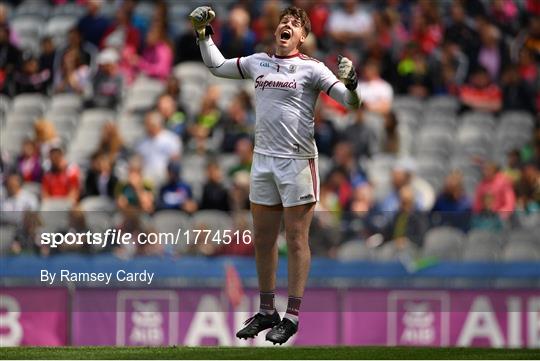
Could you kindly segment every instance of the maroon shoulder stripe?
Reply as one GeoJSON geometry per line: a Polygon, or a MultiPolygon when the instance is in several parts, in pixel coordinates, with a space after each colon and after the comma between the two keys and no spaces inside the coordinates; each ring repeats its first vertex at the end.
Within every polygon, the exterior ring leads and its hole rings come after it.
{"type": "Polygon", "coordinates": [[[317,177],[315,164],[314,159],[309,159],[308,161],[312,178],[312,182],[315,200],[316,202],[317,198],[317,177]]]}
{"type": "Polygon", "coordinates": [[[330,95],[330,92],[333,87],[338,83],[340,82],[338,81],[337,81],[333,83],[328,89],[326,93],[328,94],[326,95],[330,95]]]}
{"type": "Polygon", "coordinates": [[[240,57],[238,57],[237,60],[237,67],[242,78],[242,79],[246,79],[245,78],[241,69],[240,64],[240,57]]]}

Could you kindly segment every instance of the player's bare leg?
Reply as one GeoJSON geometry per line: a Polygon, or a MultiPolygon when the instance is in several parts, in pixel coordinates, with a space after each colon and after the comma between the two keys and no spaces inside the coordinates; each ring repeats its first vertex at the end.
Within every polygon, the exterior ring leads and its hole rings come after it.
{"type": "Polygon", "coordinates": [[[309,230],[315,207],[315,203],[284,208],[284,217],[286,237],[288,249],[288,293],[289,297],[288,302],[287,311],[282,321],[276,326],[266,335],[266,339],[271,342],[281,344],[287,341],[291,336],[295,334],[298,328],[298,314],[309,272],[311,257],[309,245],[309,230]]]}
{"type": "Polygon", "coordinates": [[[251,208],[254,225],[254,237],[255,255],[259,286],[260,292],[274,292],[276,283],[276,274],[278,259],[277,237],[279,233],[283,211],[282,205],[272,206],[265,206],[252,203],[251,208]]]}
{"type": "Polygon", "coordinates": [[[253,238],[255,249],[255,255],[258,277],[261,301],[259,312],[254,316],[246,321],[246,327],[239,331],[236,336],[245,339],[255,337],[260,331],[271,328],[280,322],[280,318],[274,307],[274,293],[276,282],[276,274],[278,258],[277,239],[281,224],[283,209],[281,205],[273,206],[267,206],[251,203],[251,208],[254,225],[254,234],[253,238]]]}

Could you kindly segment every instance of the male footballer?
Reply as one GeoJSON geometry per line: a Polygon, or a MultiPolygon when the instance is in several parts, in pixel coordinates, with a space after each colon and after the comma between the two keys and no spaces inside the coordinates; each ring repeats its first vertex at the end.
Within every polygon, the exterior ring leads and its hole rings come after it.
{"type": "Polygon", "coordinates": [[[245,322],[246,326],[235,335],[244,339],[253,338],[261,331],[271,328],[265,338],[272,343],[283,344],[298,331],[299,313],[310,266],[309,230],[316,203],[319,199],[318,155],[314,137],[314,109],[319,93],[323,91],[348,108],[357,109],[360,101],[356,91],[357,79],[352,61],[340,56],[338,78],[321,62],[300,53],[299,49],[310,32],[311,24],[305,10],[295,7],[289,7],[282,12],[275,33],[276,48],[274,54],[260,53],[233,59],[225,59],[211,39],[212,29],[209,25],[216,13],[209,7],[203,6],[195,9],[189,16],[197,34],[200,50],[205,64],[215,76],[236,79],[254,79],[256,112],[255,143],[250,185],[250,199],[254,225],[254,244],[260,294],[260,311],[245,322]],[[277,239],[283,217],[288,251],[288,305],[283,320],[274,307],[274,295],[278,257],[277,239]]]}

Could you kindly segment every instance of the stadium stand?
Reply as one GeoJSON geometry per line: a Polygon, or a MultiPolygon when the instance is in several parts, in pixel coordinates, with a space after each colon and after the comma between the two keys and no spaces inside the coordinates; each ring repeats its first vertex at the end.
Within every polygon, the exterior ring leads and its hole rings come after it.
{"type": "MultiPolygon", "coordinates": [[[[315,136],[321,146],[329,144],[330,154],[320,154],[321,200],[316,216],[333,241],[317,236],[316,255],[348,260],[392,261],[407,256],[469,261],[491,261],[540,260],[537,226],[540,218],[540,55],[537,23],[540,14],[530,10],[535,0],[511,1],[506,9],[497,9],[492,1],[394,2],[364,1],[354,5],[355,11],[369,14],[363,34],[345,39],[332,30],[329,19],[340,10],[341,1],[303,2],[276,1],[280,6],[303,3],[318,27],[305,52],[324,61],[334,71],[336,54],[342,53],[354,60],[361,76],[366,64],[376,62],[383,82],[393,87],[390,111],[364,108],[350,115],[326,97],[320,98],[320,120],[315,121],[315,136]],[[333,151],[348,141],[345,130],[357,120],[374,134],[378,142],[370,154],[358,154],[351,165],[333,151]],[[417,207],[411,214],[401,209],[403,187],[412,186],[417,207]],[[407,228],[416,230],[414,237],[396,226],[396,217],[402,215],[407,228]],[[451,11],[457,7],[466,11],[465,24],[451,11]],[[492,48],[487,35],[497,33],[498,44],[492,48]],[[383,243],[374,245],[366,240],[380,234],[383,243]],[[488,84],[481,83],[480,73],[488,75],[488,84]],[[416,20],[426,17],[428,24],[416,20]]],[[[3,185],[1,211],[29,212],[22,203],[16,208],[6,208],[22,192],[40,199],[39,215],[45,229],[62,229],[68,226],[68,212],[81,211],[90,230],[125,226],[125,210],[137,210],[141,223],[161,232],[204,225],[212,229],[232,229],[237,214],[248,209],[250,159],[238,141],[253,137],[254,116],[252,83],[214,78],[201,61],[197,48],[174,47],[193,36],[185,15],[202,1],[102,1],[20,1],[1,2],[0,47],[8,55],[0,60],[0,180],[4,183],[12,172],[20,173],[24,182],[16,192],[3,185]],[[163,161],[180,163],[178,175],[166,185],[167,173],[141,180],[149,199],[141,199],[133,189],[138,178],[130,167],[135,156],[152,163],[138,146],[143,139],[154,139],[156,146],[169,146],[164,139],[171,136],[181,145],[163,161]],[[51,170],[50,150],[59,145],[67,156],[59,171],[78,166],[79,195],[76,204],[66,198],[42,197],[42,174],[51,170]],[[172,112],[160,109],[164,126],[155,135],[144,120],[147,113],[157,109],[157,101],[165,93],[176,103],[172,112]],[[218,209],[201,209],[203,196],[214,196],[204,190],[224,190],[228,202],[218,209]],[[176,210],[159,210],[158,201],[168,187],[172,187],[180,205],[176,210]],[[123,41],[107,35],[112,33],[122,11],[128,22],[130,35],[123,41]],[[120,99],[107,108],[95,107],[92,101],[97,91],[120,99]],[[103,70],[122,77],[121,86],[110,80],[99,90],[95,83],[103,70]],[[92,175],[107,185],[88,195],[86,179],[92,175]],[[217,161],[221,173],[212,180],[206,164],[217,161]],[[178,63],[172,64],[157,47],[169,50],[178,63]],[[72,29],[78,29],[83,38],[79,43],[72,39],[72,29]],[[112,175],[119,180],[115,188],[107,190],[112,175]],[[152,31],[161,34],[156,44],[150,37],[152,31]],[[26,154],[25,147],[29,140],[35,149],[26,154]],[[104,52],[117,52],[112,61],[104,52]],[[52,39],[52,49],[47,50],[47,41],[52,39]]],[[[274,23],[263,10],[267,1],[246,2],[230,0],[215,2],[218,19],[214,24],[218,46],[236,51],[235,56],[248,56],[249,39],[256,39],[255,51],[268,51],[272,32],[264,26],[274,23]],[[251,25],[236,39],[222,37],[233,25],[227,17],[232,8],[246,6],[251,25]]],[[[20,247],[12,247],[13,242],[28,245],[17,230],[24,226],[22,221],[2,225],[1,249],[20,254],[20,247]]],[[[165,249],[154,252],[205,255],[204,251],[179,245],[176,250],[165,249]]],[[[354,144],[354,149],[368,149],[364,144],[354,144]]],[[[33,246],[25,251],[37,252],[33,246]]]]}

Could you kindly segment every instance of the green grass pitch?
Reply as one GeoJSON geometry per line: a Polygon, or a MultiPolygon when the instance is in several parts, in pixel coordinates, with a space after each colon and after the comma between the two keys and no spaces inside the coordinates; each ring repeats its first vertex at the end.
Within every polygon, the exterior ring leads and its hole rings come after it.
{"type": "Polygon", "coordinates": [[[490,349],[468,348],[423,348],[401,347],[260,347],[120,347],[12,347],[0,349],[0,359],[517,359],[540,359],[540,349],[490,349]]]}

